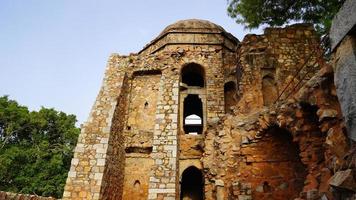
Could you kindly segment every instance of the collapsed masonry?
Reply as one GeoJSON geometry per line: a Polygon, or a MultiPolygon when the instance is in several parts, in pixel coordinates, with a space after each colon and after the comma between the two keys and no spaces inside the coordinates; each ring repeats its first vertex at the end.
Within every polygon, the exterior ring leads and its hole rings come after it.
{"type": "Polygon", "coordinates": [[[352,171],[355,167],[354,145],[347,135],[333,81],[333,71],[324,61],[318,38],[310,25],[298,24],[283,28],[266,28],[264,35],[247,35],[241,43],[221,27],[205,20],[183,20],[168,26],[161,34],[138,53],[125,56],[113,54],[109,59],[103,83],[87,122],[82,127],[62,199],[237,199],[241,200],[258,199],[350,199],[356,191],[356,184],[352,171]]]}

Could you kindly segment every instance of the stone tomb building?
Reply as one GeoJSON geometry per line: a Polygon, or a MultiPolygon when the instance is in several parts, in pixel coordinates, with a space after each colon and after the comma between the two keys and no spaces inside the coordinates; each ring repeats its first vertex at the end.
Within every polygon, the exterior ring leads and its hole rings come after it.
{"type": "Polygon", "coordinates": [[[351,142],[347,137],[333,83],[332,70],[323,60],[318,38],[310,25],[301,24],[283,28],[267,28],[264,35],[249,35],[241,42],[221,27],[208,21],[191,19],[179,21],[165,28],[161,34],[138,53],[125,56],[114,54],[110,56],[102,85],[87,122],[83,125],[66,183],[63,199],[241,199],[302,199],[333,198],[332,188],[327,181],[345,162],[340,160],[349,152],[351,142]]]}

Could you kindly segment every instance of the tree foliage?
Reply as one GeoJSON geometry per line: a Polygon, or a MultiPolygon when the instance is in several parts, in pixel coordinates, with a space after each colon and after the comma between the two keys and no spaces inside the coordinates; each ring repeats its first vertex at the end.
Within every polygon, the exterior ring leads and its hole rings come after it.
{"type": "Polygon", "coordinates": [[[9,100],[6,95],[0,98],[0,190],[21,193],[55,197],[60,198],[62,195],[73,152],[80,129],[75,127],[76,117],[73,115],[68,115],[62,112],[59,112],[53,109],[42,108],[38,111],[34,111],[30,112],[26,106],[20,106],[15,100],[9,100]]]}
{"type": "Polygon", "coordinates": [[[247,28],[257,28],[262,25],[277,26],[281,26],[292,21],[301,21],[314,24],[318,32],[322,34],[327,33],[331,26],[331,22],[334,16],[342,5],[345,0],[229,0],[228,12],[229,16],[235,19],[237,23],[243,24],[247,28]]]}

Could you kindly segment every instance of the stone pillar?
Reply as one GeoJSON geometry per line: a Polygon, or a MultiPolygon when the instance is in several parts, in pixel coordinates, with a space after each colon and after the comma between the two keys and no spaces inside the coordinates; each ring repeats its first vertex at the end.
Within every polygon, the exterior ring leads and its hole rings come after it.
{"type": "Polygon", "coordinates": [[[175,200],[178,196],[178,180],[177,175],[178,169],[178,154],[177,150],[178,144],[177,145],[178,137],[178,113],[179,77],[176,71],[171,74],[167,74],[168,70],[163,72],[160,83],[160,96],[157,104],[156,115],[156,123],[154,132],[152,157],[154,162],[150,176],[149,184],[148,199],[153,200],[159,199],[170,200],[175,200]]]}
{"type": "Polygon", "coordinates": [[[117,99],[121,92],[121,89],[124,78],[124,74],[115,63],[116,56],[110,56],[102,86],[94,104],[87,122],[83,126],[78,139],[77,145],[74,151],[74,157],[71,162],[71,166],[64,190],[63,200],[86,199],[99,199],[103,182],[104,170],[106,165],[107,153],[109,146],[109,140],[111,125],[117,102],[117,99]]]}

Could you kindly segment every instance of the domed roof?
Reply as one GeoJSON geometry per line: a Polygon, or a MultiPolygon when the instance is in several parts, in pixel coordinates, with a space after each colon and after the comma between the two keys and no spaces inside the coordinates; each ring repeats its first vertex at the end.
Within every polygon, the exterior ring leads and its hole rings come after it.
{"type": "Polygon", "coordinates": [[[206,43],[206,44],[229,43],[224,45],[230,45],[233,50],[238,42],[239,43],[238,39],[229,33],[225,31],[222,27],[218,25],[206,20],[196,19],[187,19],[178,21],[168,26],[153,40],[142,49],[139,53],[151,53],[156,51],[165,46],[165,45],[182,43],[189,44],[201,44],[206,43]],[[209,40],[205,37],[181,37],[183,33],[183,35],[187,34],[200,35],[209,34],[209,40]],[[222,41],[220,37],[228,38],[229,41],[222,41]]]}
{"type": "Polygon", "coordinates": [[[167,32],[182,31],[186,30],[187,31],[200,30],[204,29],[205,30],[210,30],[214,32],[218,31],[219,32],[226,32],[222,27],[211,22],[206,20],[194,19],[189,19],[185,20],[181,20],[174,23],[168,26],[162,31],[161,35],[167,32]]]}

